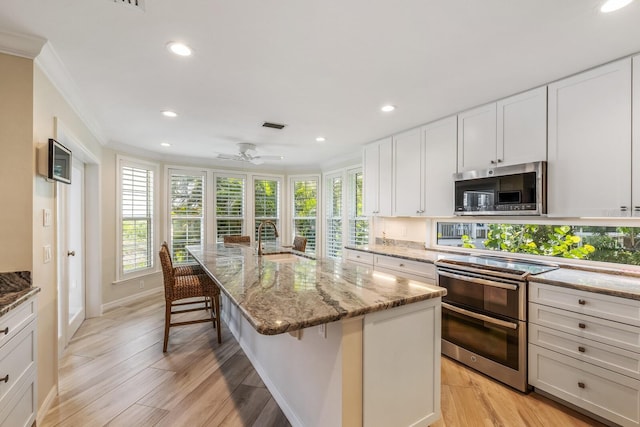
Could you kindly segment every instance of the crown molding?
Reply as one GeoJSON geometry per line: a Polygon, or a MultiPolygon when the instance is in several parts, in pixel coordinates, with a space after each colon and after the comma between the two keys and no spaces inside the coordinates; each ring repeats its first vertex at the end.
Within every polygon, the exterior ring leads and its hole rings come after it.
{"type": "Polygon", "coordinates": [[[35,60],[35,62],[84,124],[100,144],[104,146],[107,140],[98,122],[93,118],[80,95],[79,91],[66,67],[59,57],[50,43],[46,42],[42,48],[40,53],[35,60]]]}
{"type": "Polygon", "coordinates": [[[0,52],[30,59],[35,59],[40,53],[47,40],[36,36],[31,36],[14,33],[0,31],[0,52]]]}

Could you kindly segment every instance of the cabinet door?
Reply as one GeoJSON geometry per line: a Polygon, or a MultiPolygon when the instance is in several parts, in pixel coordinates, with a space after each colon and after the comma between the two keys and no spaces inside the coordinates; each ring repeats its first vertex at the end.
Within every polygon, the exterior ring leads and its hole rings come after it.
{"type": "Polygon", "coordinates": [[[632,129],[632,134],[633,138],[632,143],[632,192],[633,216],[640,216],[640,56],[633,57],[633,93],[632,104],[633,108],[632,129]]]}
{"type": "Polygon", "coordinates": [[[631,59],[628,58],[596,68],[549,85],[548,184],[548,216],[583,217],[628,216],[631,207],[631,59]]]}
{"type": "Polygon", "coordinates": [[[424,195],[422,183],[424,182],[424,168],[423,163],[424,155],[420,129],[418,128],[397,135],[393,137],[393,159],[394,163],[393,168],[394,172],[393,211],[393,215],[400,216],[412,216],[424,214],[424,195]]]}
{"type": "Polygon", "coordinates": [[[458,172],[468,171],[469,170],[490,168],[495,165],[496,157],[496,103],[492,103],[458,114],[458,172]]]}
{"type": "Polygon", "coordinates": [[[392,175],[393,171],[392,154],[392,142],[390,137],[380,142],[379,147],[379,164],[378,175],[379,181],[378,190],[378,215],[383,216],[392,216],[392,175]]]}
{"type": "Polygon", "coordinates": [[[456,171],[456,160],[457,152],[456,148],[457,134],[457,116],[452,116],[427,125],[423,127],[423,141],[425,149],[425,216],[451,216],[454,212],[454,186],[453,175],[456,171]]]}
{"type": "Polygon", "coordinates": [[[365,146],[363,163],[364,167],[364,208],[366,216],[377,215],[391,216],[392,172],[392,143],[391,138],[387,138],[365,146]]]}
{"type": "Polygon", "coordinates": [[[379,208],[378,194],[379,180],[379,143],[374,143],[366,146],[365,145],[363,158],[364,196],[364,212],[366,216],[375,215],[379,208]]]}
{"type": "Polygon", "coordinates": [[[496,162],[501,165],[510,165],[547,160],[547,86],[516,95],[497,102],[497,157],[496,162]]]}

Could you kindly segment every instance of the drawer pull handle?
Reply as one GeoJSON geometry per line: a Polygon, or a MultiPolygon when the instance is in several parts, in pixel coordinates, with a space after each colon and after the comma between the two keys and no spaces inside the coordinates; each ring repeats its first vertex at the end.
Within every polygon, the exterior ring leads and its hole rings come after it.
{"type": "Polygon", "coordinates": [[[578,324],[579,328],[584,329],[586,328],[586,324],[582,323],[580,323],[578,324]]]}
{"type": "Polygon", "coordinates": [[[399,264],[400,267],[404,267],[405,265],[402,263],[399,264]]]}
{"type": "Polygon", "coordinates": [[[8,383],[9,377],[8,373],[4,378],[0,378],[0,382],[3,382],[8,383]]]}
{"type": "Polygon", "coordinates": [[[586,300],[582,299],[579,299],[578,302],[580,305],[584,305],[586,304],[586,300]]]}
{"type": "Polygon", "coordinates": [[[8,335],[9,331],[9,328],[7,327],[5,327],[3,331],[5,335],[8,335]]]}
{"type": "Polygon", "coordinates": [[[585,347],[579,346],[578,349],[579,352],[584,353],[586,351],[585,347]]]}
{"type": "Polygon", "coordinates": [[[357,254],[356,258],[360,258],[359,254],[358,256],[357,254]]]}
{"type": "Polygon", "coordinates": [[[584,385],[586,384],[582,382],[578,382],[578,387],[582,389],[583,389],[587,386],[584,385]]]}

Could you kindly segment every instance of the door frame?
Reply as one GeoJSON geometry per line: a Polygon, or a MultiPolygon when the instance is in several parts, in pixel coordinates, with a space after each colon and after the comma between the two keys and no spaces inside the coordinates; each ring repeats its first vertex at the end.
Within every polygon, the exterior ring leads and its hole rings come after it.
{"type": "Polygon", "coordinates": [[[85,268],[85,314],[86,318],[98,317],[102,315],[102,289],[101,282],[102,274],[101,219],[100,202],[101,198],[100,173],[101,164],[99,158],[89,151],[82,143],[58,117],[54,117],[54,133],[56,139],[72,151],[72,155],[80,160],[85,164],[84,175],[85,254],[84,259],[85,266],[91,266],[91,268],[85,268]]]}

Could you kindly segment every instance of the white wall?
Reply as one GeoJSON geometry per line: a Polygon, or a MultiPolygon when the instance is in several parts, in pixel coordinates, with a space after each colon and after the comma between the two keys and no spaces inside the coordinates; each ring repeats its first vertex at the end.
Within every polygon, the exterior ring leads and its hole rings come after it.
{"type": "Polygon", "coordinates": [[[31,65],[33,71],[30,84],[33,88],[32,98],[33,106],[28,118],[33,118],[29,126],[32,131],[29,143],[29,159],[31,166],[29,170],[30,190],[33,186],[31,198],[33,204],[30,216],[29,231],[24,233],[32,237],[29,256],[34,284],[42,289],[39,294],[38,321],[38,408],[42,405],[45,399],[55,390],[58,375],[57,356],[58,352],[57,337],[57,295],[56,282],[58,253],[55,253],[56,243],[55,226],[43,227],[42,218],[42,210],[46,208],[55,214],[56,208],[56,184],[49,182],[35,172],[35,152],[38,145],[46,142],[55,136],[54,116],[63,122],[66,130],[72,133],[84,147],[98,159],[101,155],[101,145],[39,67],[31,65]],[[50,263],[43,263],[42,248],[45,244],[51,245],[55,255],[50,263]]]}

